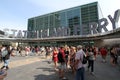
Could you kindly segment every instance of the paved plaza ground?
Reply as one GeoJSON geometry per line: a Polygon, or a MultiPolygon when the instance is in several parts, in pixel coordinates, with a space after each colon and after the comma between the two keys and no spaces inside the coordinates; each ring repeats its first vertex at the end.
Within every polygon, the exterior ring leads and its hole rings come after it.
{"type": "MultiPolygon", "coordinates": [[[[12,57],[10,63],[10,69],[8,70],[8,74],[6,78],[4,79],[7,80],[60,80],[58,76],[58,72],[56,72],[53,68],[53,63],[49,64],[48,63],[48,59],[42,58],[44,57],[36,56],[31,56],[29,57],[12,57]]],[[[107,58],[107,63],[103,63],[101,62],[101,58],[102,57],[98,56],[95,62],[95,75],[91,75],[90,72],[89,73],[86,69],[85,76],[85,80],[120,80],[120,66],[116,65],[118,66],[112,66],[109,61],[110,59],[109,55],[107,58]]],[[[69,80],[74,80],[74,76],[71,71],[67,72],[66,71],[65,75],[68,79],[69,80]]]]}

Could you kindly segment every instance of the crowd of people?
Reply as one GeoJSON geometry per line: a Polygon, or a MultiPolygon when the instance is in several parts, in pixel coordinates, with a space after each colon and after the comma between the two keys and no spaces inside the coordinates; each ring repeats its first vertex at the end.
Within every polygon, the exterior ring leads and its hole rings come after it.
{"type": "Polygon", "coordinates": [[[84,80],[84,76],[85,68],[83,68],[87,65],[87,71],[89,71],[93,76],[94,74],[94,62],[97,58],[98,55],[101,56],[101,61],[102,63],[106,63],[107,62],[106,57],[109,56],[110,56],[110,62],[112,66],[114,66],[118,64],[118,57],[120,53],[120,47],[118,47],[114,46],[110,48],[104,47],[100,47],[100,48],[92,46],[89,46],[83,47],[80,45],[76,46],[67,46],[53,47],[49,47],[47,52],[49,52],[45,54],[50,54],[47,56],[52,56],[51,59],[53,60],[54,64],[54,69],[59,72],[59,78],[63,79],[64,80],[66,79],[65,74],[65,73],[67,70],[71,70],[73,74],[73,75],[77,76],[75,78],[75,80],[84,80]],[[87,60],[88,60],[87,63],[88,64],[84,64],[82,63],[83,57],[83,55],[85,55],[87,60]]]}
{"type": "Polygon", "coordinates": [[[109,56],[110,56],[110,62],[112,66],[114,66],[118,64],[118,57],[120,53],[120,47],[118,47],[114,46],[108,49],[107,47],[102,47],[98,48],[93,46],[81,47],[83,46],[79,45],[75,47],[73,46],[68,47],[70,46],[58,47],[53,48],[53,55],[52,55],[53,57],[52,58],[55,66],[54,68],[59,71],[59,77],[63,79],[64,80],[66,80],[65,74],[66,70],[71,69],[73,73],[75,76],[75,80],[84,80],[85,74],[84,76],[85,72],[85,68],[83,67],[86,67],[86,64],[87,66],[87,71],[89,71],[92,75],[96,74],[94,72],[94,62],[97,58],[98,55],[102,56],[101,57],[101,61],[102,63],[106,63],[107,62],[106,57],[109,56]],[[83,55],[85,55],[87,60],[88,60],[87,64],[82,63],[83,57],[83,55]],[[62,57],[60,57],[61,59],[60,58],[59,60],[59,55],[62,54],[62,57]],[[59,67],[58,65],[59,63],[59,67]]]}
{"type": "MultiPolygon", "coordinates": [[[[65,74],[65,73],[67,70],[71,70],[73,74],[74,76],[75,74],[75,80],[84,80],[85,75],[85,68],[83,68],[87,65],[87,70],[91,72],[90,73],[94,75],[94,61],[96,60],[97,56],[97,55],[101,55],[102,61],[104,63],[106,63],[106,58],[109,54],[110,56],[110,62],[112,66],[114,66],[118,64],[118,57],[120,53],[120,47],[116,46],[110,47],[112,48],[103,47],[97,48],[99,47],[89,46],[84,46],[84,47],[80,45],[76,46],[70,46],[64,45],[66,46],[52,47],[44,47],[34,46],[36,47],[25,46],[24,48],[20,47],[15,48],[15,47],[8,46],[4,46],[0,47],[0,60],[5,63],[4,64],[1,68],[1,70],[0,72],[5,71],[9,69],[9,62],[10,56],[18,56],[16,55],[23,56],[27,57],[25,56],[35,55],[40,56],[41,54],[45,54],[46,58],[51,58],[54,64],[54,69],[59,72],[59,78],[63,79],[64,80],[66,79],[65,74]],[[87,64],[84,64],[82,62],[84,57],[83,56],[84,54],[87,60],[87,64]]],[[[6,71],[4,75],[6,76],[6,71]]],[[[3,75],[1,72],[0,75],[2,74],[3,75]]]]}

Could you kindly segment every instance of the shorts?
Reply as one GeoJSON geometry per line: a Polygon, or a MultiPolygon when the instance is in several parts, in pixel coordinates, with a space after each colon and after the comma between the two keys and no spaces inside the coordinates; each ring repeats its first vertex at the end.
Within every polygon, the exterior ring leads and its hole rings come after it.
{"type": "Polygon", "coordinates": [[[59,67],[59,69],[64,70],[66,69],[66,64],[65,63],[61,63],[59,67]]]}

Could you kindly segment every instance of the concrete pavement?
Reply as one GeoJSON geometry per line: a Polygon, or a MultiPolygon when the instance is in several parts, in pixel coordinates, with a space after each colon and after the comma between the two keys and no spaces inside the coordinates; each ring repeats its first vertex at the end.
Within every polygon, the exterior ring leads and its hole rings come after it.
{"type": "MultiPolygon", "coordinates": [[[[20,66],[25,65],[36,62],[41,60],[42,59],[38,56],[39,57],[34,56],[30,56],[26,57],[14,56],[16,57],[11,57],[10,59],[9,66],[10,68],[14,68],[20,66]]],[[[3,62],[1,62],[0,66],[4,65],[3,64],[3,62]]]]}
{"type": "MultiPolygon", "coordinates": [[[[8,71],[8,74],[6,78],[4,79],[7,80],[60,80],[58,76],[58,72],[54,71],[53,67],[53,63],[49,64],[48,65],[48,60],[44,59],[42,59],[39,57],[34,57],[34,58],[32,57],[28,58],[30,57],[26,58],[25,56],[26,59],[25,60],[21,60],[21,61],[18,59],[15,63],[14,61],[11,61],[11,63],[10,67],[11,67],[8,71]],[[19,66],[12,67],[12,64],[13,65],[17,65],[19,64],[19,66]],[[21,63],[16,62],[18,61],[20,61],[20,62],[21,63]],[[24,65],[21,64],[24,63],[24,65]]],[[[102,57],[98,56],[96,61],[95,62],[95,75],[91,75],[90,72],[86,71],[85,74],[85,80],[119,80],[120,78],[120,66],[112,66],[109,61],[110,61],[110,57],[108,55],[107,59],[107,63],[103,63],[101,62],[101,58],[102,57]]],[[[70,72],[66,72],[65,75],[69,80],[74,80],[74,75],[70,72]]]]}

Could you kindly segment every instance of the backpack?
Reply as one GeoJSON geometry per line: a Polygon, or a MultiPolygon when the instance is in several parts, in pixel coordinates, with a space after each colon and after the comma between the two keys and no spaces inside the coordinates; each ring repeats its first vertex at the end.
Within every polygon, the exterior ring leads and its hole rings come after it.
{"type": "Polygon", "coordinates": [[[65,62],[63,58],[63,56],[61,52],[59,50],[58,56],[57,54],[58,59],[58,63],[60,63],[65,62]]]}
{"type": "Polygon", "coordinates": [[[83,50],[82,54],[83,52],[83,57],[82,64],[86,64],[88,60],[88,58],[84,52],[83,50]]]}
{"type": "Polygon", "coordinates": [[[87,56],[86,57],[84,53],[83,56],[82,64],[86,64],[88,59],[87,56]]]}
{"type": "Polygon", "coordinates": [[[2,57],[5,57],[8,53],[8,51],[7,50],[3,50],[1,53],[2,57]]]}

